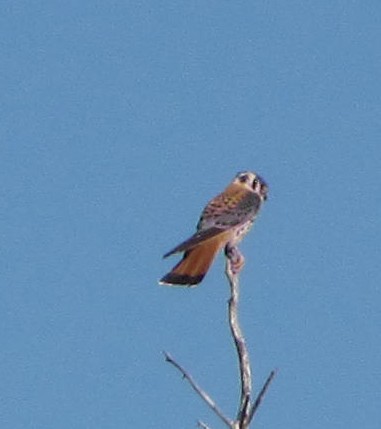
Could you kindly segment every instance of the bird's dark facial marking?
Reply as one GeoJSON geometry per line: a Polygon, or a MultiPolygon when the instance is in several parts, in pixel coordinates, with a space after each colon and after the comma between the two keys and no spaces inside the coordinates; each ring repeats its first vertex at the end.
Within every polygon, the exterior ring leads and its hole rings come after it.
{"type": "Polygon", "coordinates": [[[262,182],[260,188],[260,193],[263,197],[264,200],[267,200],[268,187],[266,183],[262,182]]]}
{"type": "Polygon", "coordinates": [[[240,176],[239,177],[239,181],[242,183],[246,183],[248,179],[248,175],[244,174],[240,176]]]}

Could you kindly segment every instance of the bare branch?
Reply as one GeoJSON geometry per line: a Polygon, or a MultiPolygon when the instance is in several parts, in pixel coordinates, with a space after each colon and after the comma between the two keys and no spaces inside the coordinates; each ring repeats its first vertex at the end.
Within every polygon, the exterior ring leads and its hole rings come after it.
{"type": "MultiPolygon", "coordinates": [[[[248,429],[250,424],[260,405],[275,375],[275,371],[271,372],[258,395],[253,403],[251,402],[252,388],[252,376],[249,355],[243,334],[238,319],[239,285],[239,274],[244,264],[244,258],[236,246],[227,245],[225,249],[226,261],[226,268],[225,272],[229,282],[230,288],[230,298],[228,302],[228,317],[230,329],[234,342],[238,358],[240,377],[241,391],[239,404],[236,419],[232,420],[226,417],[210,396],[196,383],[188,372],[170,356],[167,352],[163,352],[166,360],[181,372],[182,376],[186,379],[194,390],[225,424],[231,429],[248,429]]],[[[203,429],[211,429],[204,423],[198,420],[198,426],[203,429]]]]}
{"type": "Polygon", "coordinates": [[[239,428],[243,429],[247,428],[249,423],[248,419],[251,405],[250,403],[252,384],[251,370],[249,356],[244,337],[239,324],[238,315],[239,287],[239,271],[243,265],[243,257],[237,247],[229,247],[225,252],[227,257],[226,264],[226,274],[230,284],[231,296],[228,305],[228,313],[230,329],[235,345],[238,357],[240,374],[241,392],[240,401],[236,420],[239,422],[239,428]]]}
{"type": "Polygon", "coordinates": [[[250,414],[248,419],[248,423],[250,423],[254,416],[264,397],[272,381],[275,376],[276,372],[275,370],[272,370],[269,375],[264,384],[261,390],[257,396],[255,401],[250,411],[250,414]]]}
{"type": "Polygon", "coordinates": [[[215,413],[229,428],[233,428],[233,422],[224,415],[223,413],[210,396],[200,387],[196,383],[188,372],[179,364],[165,351],[163,353],[167,362],[171,364],[181,372],[184,378],[188,381],[191,386],[195,391],[207,404],[215,413]]]}

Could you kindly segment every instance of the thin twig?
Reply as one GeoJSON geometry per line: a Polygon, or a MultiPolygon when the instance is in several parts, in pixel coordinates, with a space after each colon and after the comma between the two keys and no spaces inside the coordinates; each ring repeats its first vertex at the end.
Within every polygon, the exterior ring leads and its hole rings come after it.
{"type": "Polygon", "coordinates": [[[272,381],[275,376],[276,372],[275,370],[272,370],[269,375],[264,384],[261,390],[257,396],[251,409],[249,414],[248,423],[250,423],[254,416],[264,397],[272,381]]]}
{"type": "Polygon", "coordinates": [[[167,362],[168,362],[174,366],[182,373],[183,377],[188,381],[191,386],[195,391],[207,404],[224,423],[230,428],[232,428],[233,422],[224,415],[223,413],[210,396],[200,387],[197,384],[186,370],[171,357],[168,353],[164,351],[163,353],[167,362]]]}
{"type": "Polygon", "coordinates": [[[202,428],[203,429],[210,429],[210,427],[208,425],[201,421],[198,421],[198,427],[202,428]]]}
{"type": "Polygon", "coordinates": [[[226,263],[226,274],[230,284],[231,296],[229,300],[228,311],[230,329],[235,345],[239,362],[241,389],[240,401],[236,420],[239,422],[239,428],[244,429],[248,427],[248,422],[249,412],[251,405],[250,403],[252,384],[251,370],[249,356],[244,337],[239,324],[238,315],[239,283],[238,272],[233,272],[234,259],[236,260],[243,257],[237,248],[230,248],[229,251],[226,263]]]}

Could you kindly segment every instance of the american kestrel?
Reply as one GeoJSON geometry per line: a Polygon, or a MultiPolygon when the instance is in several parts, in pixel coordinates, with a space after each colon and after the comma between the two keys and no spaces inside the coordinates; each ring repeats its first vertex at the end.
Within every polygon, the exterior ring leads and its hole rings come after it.
{"type": "MultiPolygon", "coordinates": [[[[236,245],[250,229],[256,217],[263,202],[267,197],[268,187],[265,181],[258,175],[252,172],[239,172],[234,179],[223,192],[210,201],[204,209],[197,225],[197,232],[189,238],[164,255],[164,258],[176,253],[184,252],[182,260],[167,274],[160,280],[160,284],[191,286],[199,284],[204,277],[218,252],[224,247],[227,255],[234,250],[236,245]]],[[[242,257],[240,265],[244,262],[242,257]]]]}

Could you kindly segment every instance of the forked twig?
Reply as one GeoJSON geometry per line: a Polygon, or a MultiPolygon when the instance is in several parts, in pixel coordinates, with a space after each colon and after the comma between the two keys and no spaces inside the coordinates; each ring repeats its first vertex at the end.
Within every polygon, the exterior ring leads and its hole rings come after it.
{"type": "Polygon", "coordinates": [[[243,266],[244,258],[237,247],[230,247],[225,250],[226,258],[226,268],[225,272],[230,285],[231,295],[229,300],[228,311],[229,325],[235,345],[239,362],[241,389],[241,395],[235,424],[237,429],[247,429],[249,426],[269,386],[275,375],[275,370],[271,372],[261,390],[255,400],[253,405],[251,405],[252,379],[250,361],[248,352],[243,334],[239,324],[238,315],[239,287],[239,273],[243,266]]]}
{"type": "Polygon", "coordinates": [[[235,265],[238,261],[242,261],[243,257],[237,247],[227,249],[229,250],[226,253],[227,257],[226,262],[226,273],[230,286],[231,295],[228,304],[228,316],[230,329],[236,348],[239,364],[241,388],[241,392],[240,401],[237,414],[237,421],[239,421],[239,429],[248,427],[247,419],[249,415],[252,383],[251,369],[249,355],[243,334],[239,324],[238,315],[239,287],[239,269],[237,272],[235,265]]]}
{"type": "MultiPolygon", "coordinates": [[[[275,371],[271,371],[261,390],[253,403],[251,402],[252,386],[252,379],[249,355],[243,334],[239,324],[238,315],[239,289],[239,273],[243,265],[244,259],[237,247],[230,247],[225,250],[226,258],[226,268],[225,272],[229,282],[230,288],[230,298],[228,302],[228,317],[230,329],[234,342],[237,354],[239,364],[241,391],[239,404],[236,419],[232,420],[226,417],[210,396],[196,383],[188,372],[170,356],[167,352],[163,352],[166,360],[181,372],[182,376],[186,379],[194,390],[224,423],[231,429],[248,429],[250,424],[260,405],[275,375],[275,371]]],[[[204,429],[210,429],[205,423],[198,421],[198,426],[204,429]]]]}

